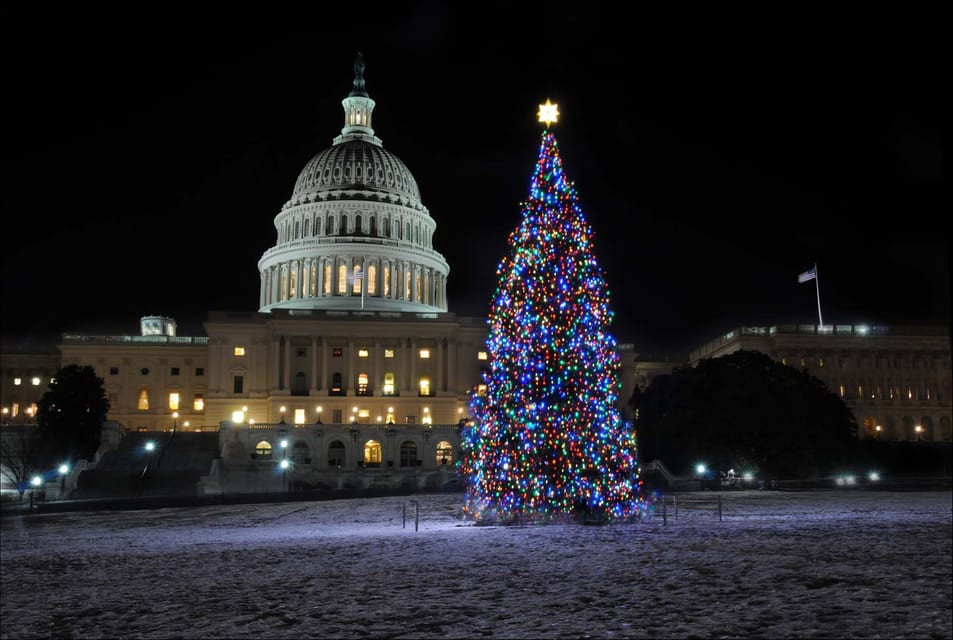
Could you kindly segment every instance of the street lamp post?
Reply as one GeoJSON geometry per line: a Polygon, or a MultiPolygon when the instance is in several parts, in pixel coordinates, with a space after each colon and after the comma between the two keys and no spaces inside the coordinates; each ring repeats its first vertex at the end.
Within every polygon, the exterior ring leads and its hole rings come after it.
{"type": "Polygon", "coordinates": [[[922,425],[916,425],[914,428],[916,435],[916,440],[918,443],[921,442],[921,437],[923,432],[923,428],[922,425]]]}
{"type": "Polygon", "coordinates": [[[70,469],[69,465],[64,463],[59,466],[58,471],[61,478],[60,499],[64,499],[65,493],[65,479],[70,469]]]}
{"type": "Polygon", "coordinates": [[[285,415],[286,407],[281,405],[280,409],[281,415],[280,422],[281,424],[285,424],[285,415]]]}
{"type": "Polygon", "coordinates": [[[286,459],[281,459],[280,466],[282,470],[283,484],[283,491],[287,493],[287,470],[289,466],[289,461],[286,459]]]}
{"type": "Polygon", "coordinates": [[[289,466],[289,463],[287,459],[287,452],[288,440],[284,438],[279,442],[282,450],[282,459],[280,463],[280,466],[282,470],[283,478],[283,491],[287,491],[287,470],[289,466]]]}
{"type": "Polygon", "coordinates": [[[34,502],[36,497],[35,494],[36,490],[41,486],[43,481],[41,477],[37,475],[32,477],[31,481],[30,500],[30,509],[32,510],[34,506],[34,502]]]}

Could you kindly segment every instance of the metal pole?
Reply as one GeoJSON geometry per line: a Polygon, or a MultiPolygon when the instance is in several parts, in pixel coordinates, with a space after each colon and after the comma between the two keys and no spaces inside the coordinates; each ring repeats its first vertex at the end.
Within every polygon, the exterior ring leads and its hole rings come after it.
{"type": "Polygon", "coordinates": [[[819,322],[819,326],[823,327],[823,322],[821,312],[821,308],[819,292],[819,280],[817,266],[815,262],[815,268],[814,268],[817,299],[818,311],[819,322]]]}
{"type": "Polygon", "coordinates": [[[722,496],[718,494],[718,510],[719,520],[721,523],[723,514],[722,503],[722,496]]]}
{"type": "Polygon", "coordinates": [[[415,501],[415,532],[419,530],[419,502],[415,501]]]}

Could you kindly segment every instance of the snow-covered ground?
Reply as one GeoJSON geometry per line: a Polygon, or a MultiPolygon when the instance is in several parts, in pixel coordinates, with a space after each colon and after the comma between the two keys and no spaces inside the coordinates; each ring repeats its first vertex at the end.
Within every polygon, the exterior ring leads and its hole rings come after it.
{"type": "Polygon", "coordinates": [[[950,492],[815,491],[723,493],[723,520],[719,522],[714,493],[678,494],[679,518],[670,507],[666,526],[659,511],[639,524],[476,527],[461,520],[460,494],[131,511],[13,515],[3,518],[0,534],[0,635],[4,638],[71,637],[96,638],[513,638],[706,637],[951,638],[953,515],[950,492]],[[419,501],[419,530],[415,530],[415,499],[419,501]]]}

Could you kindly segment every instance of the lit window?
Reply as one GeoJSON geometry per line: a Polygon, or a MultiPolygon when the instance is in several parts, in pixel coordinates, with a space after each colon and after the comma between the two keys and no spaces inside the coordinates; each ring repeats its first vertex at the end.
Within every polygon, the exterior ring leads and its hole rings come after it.
{"type": "Polygon", "coordinates": [[[384,278],[383,287],[383,293],[384,297],[390,297],[390,267],[386,264],[383,269],[384,278]]]}
{"type": "Polygon", "coordinates": [[[358,413],[359,418],[368,418],[369,416],[369,410],[367,409],[360,409],[358,413]]]}
{"type": "Polygon", "coordinates": [[[368,268],[367,294],[373,296],[377,296],[377,268],[375,264],[371,264],[368,268]]]}
{"type": "Polygon", "coordinates": [[[385,349],[384,352],[384,357],[387,358],[393,358],[395,357],[394,353],[394,349],[385,349]]]}
{"type": "Polygon", "coordinates": [[[39,386],[40,384],[40,378],[38,377],[32,377],[31,382],[32,386],[39,386]]]}
{"type": "Polygon", "coordinates": [[[19,377],[15,377],[13,381],[13,384],[16,386],[20,386],[22,383],[22,379],[19,377]]]}
{"type": "Polygon", "coordinates": [[[477,359],[483,361],[487,360],[488,359],[487,352],[485,351],[479,351],[477,355],[477,359]]]}
{"type": "Polygon", "coordinates": [[[204,411],[204,398],[203,394],[195,394],[193,402],[193,409],[196,411],[204,411]]]}
{"type": "Polygon", "coordinates": [[[841,384],[839,387],[839,393],[841,398],[843,398],[845,395],[845,385],[841,384]]]}
{"type": "Polygon", "coordinates": [[[436,447],[436,460],[438,465],[445,465],[452,462],[452,455],[453,449],[451,443],[447,441],[440,441],[436,447]]]}
{"type": "Polygon", "coordinates": [[[423,410],[424,416],[423,414],[422,423],[425,424],[432,424],[432,417],[428,407],[424,407],[423,410]]]}
{"type": "Polygon", "coordinates": [[[352,295],[360,295],[362,286],[363,276],[360,265],[355,264],[352,268],[352,295]]]}
{"type": "Polygon", "coordinates": [[[362,358],[366,358],[369,357],[369,351],[366,349],[359,349],[358,352],[358,356],[362,358]]]}
{"type": "Polygon", "coordinates": [[[364,450],[364,460],[365,464],[379,465],[382,457],[381,454],[382,449],[380,443],[374,440],[369,440],[365,443],[364,450]]]}
{"type": "Polygon", "coordinates": [[[819,358],[818,365],[821,368],[825,367],[824,366],[824,360],[823,358],[819,358]]]}
{"type": "Polygon", "coordinates": [[[142,411],[147,411],[149,408],[149,401],[147,388],[142,387],[139,392],[137,408],[142,411]]]}
{"type": "Polygon", "coordinates": [[[15,402],[13,404],[12,402],[12,407],[11,411],[12,417],[17,417],[19,414],[19,403],[15,402]]]}
{"type": "Polygon", "coordinates": [[[257,443],[255,450],[257,457],[264,458],[270,458],[272,455],[272,445],[267,441],[264,440],[257,443]]]}
{"type": "Polygon", "coordinates": [[[394,374],[389,372],[384,375],[383,391],[383,395],[388,396],[393,396],[395,391],[394,374]]]}
{"type": "Polygon", "coordinates": [[[347,290],[347,269],[346,265],[341,264],[338,268],[338,285],[337,290],[340,295],[346,294],[347,290]]]}
{"type": "Polygon", "coordinates": [[[419,352],[419,357],[422,359],[429,359],[430,357],[430,350],[428,349],[420,349],[419,352]]]}
{"type": "Polygon", "coordinates": [[[234,356],[245,356],[245,348],[242,346],[235,346],[234,349],[234,353],[233,351],[234,356]]]}
{"type": "Polygon", "coordinates": [[[180,394],[176,392],[169,393],[169,409],[175,411],[179,410],[180,394]]]}
{"type": "Polygon", "coordinates": [[[419,392],[421,396],[430,396],[430,380],[426,377],[422,377],[419,381],[419,392]]]}
{"type": "Polygon", "coordinates": [[[294,424],[298,425],[299,424],[304,424],[305,420],[306,409],[302,408],[296,408],[294,411],[294,424]]]}
{"type": "Polygon", "coordinates": [[[363,396],[368,394],[368,374],[364,373],[358,373],[358,387],[357,394],[363,396]]]}

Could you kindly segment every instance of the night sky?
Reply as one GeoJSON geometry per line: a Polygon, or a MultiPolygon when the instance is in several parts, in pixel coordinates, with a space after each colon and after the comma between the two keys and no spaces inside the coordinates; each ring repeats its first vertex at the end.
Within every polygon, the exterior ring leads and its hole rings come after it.
{"type": "Polygon", "coordinates": [[[738,325],[817,322],[815,284],[797,284],[797,275],[817,262],[824,322],[950,325],[950,241],[943,227],[948,211],[942,152],[949,71],[941,62],[943,36],[938,15],[824,15],[738,12],[654,14],[634,6],[626,17],[615,14],[621,3],[582,3],[568,11],[527,2],[519,14],[507,3],[370,3],[367,11],[330,7],[279,13],[139,14],[94,9],[8,15],[4,44],[5,159],[2,328],[4,336],[78,331],[135,333],[141,315],[172,315],[182,335],[199,335],[208,310],[257,310],[259,290],[258,259],[277,240],[272,220],[290,196],[300,169],[339,134],[356,51],[364,52],[375,133],[412,171],[437,228],[433,246],[450,262],[449,309],[460,315],[485,315],[496,284],[495,271],[526,196],[541,139],[536,106],[548,98],[560,104],[561,122],[554,127],[567,175],[574,180],[612,296],[613,333],[641,353],[676,357],[738,325]]]}

